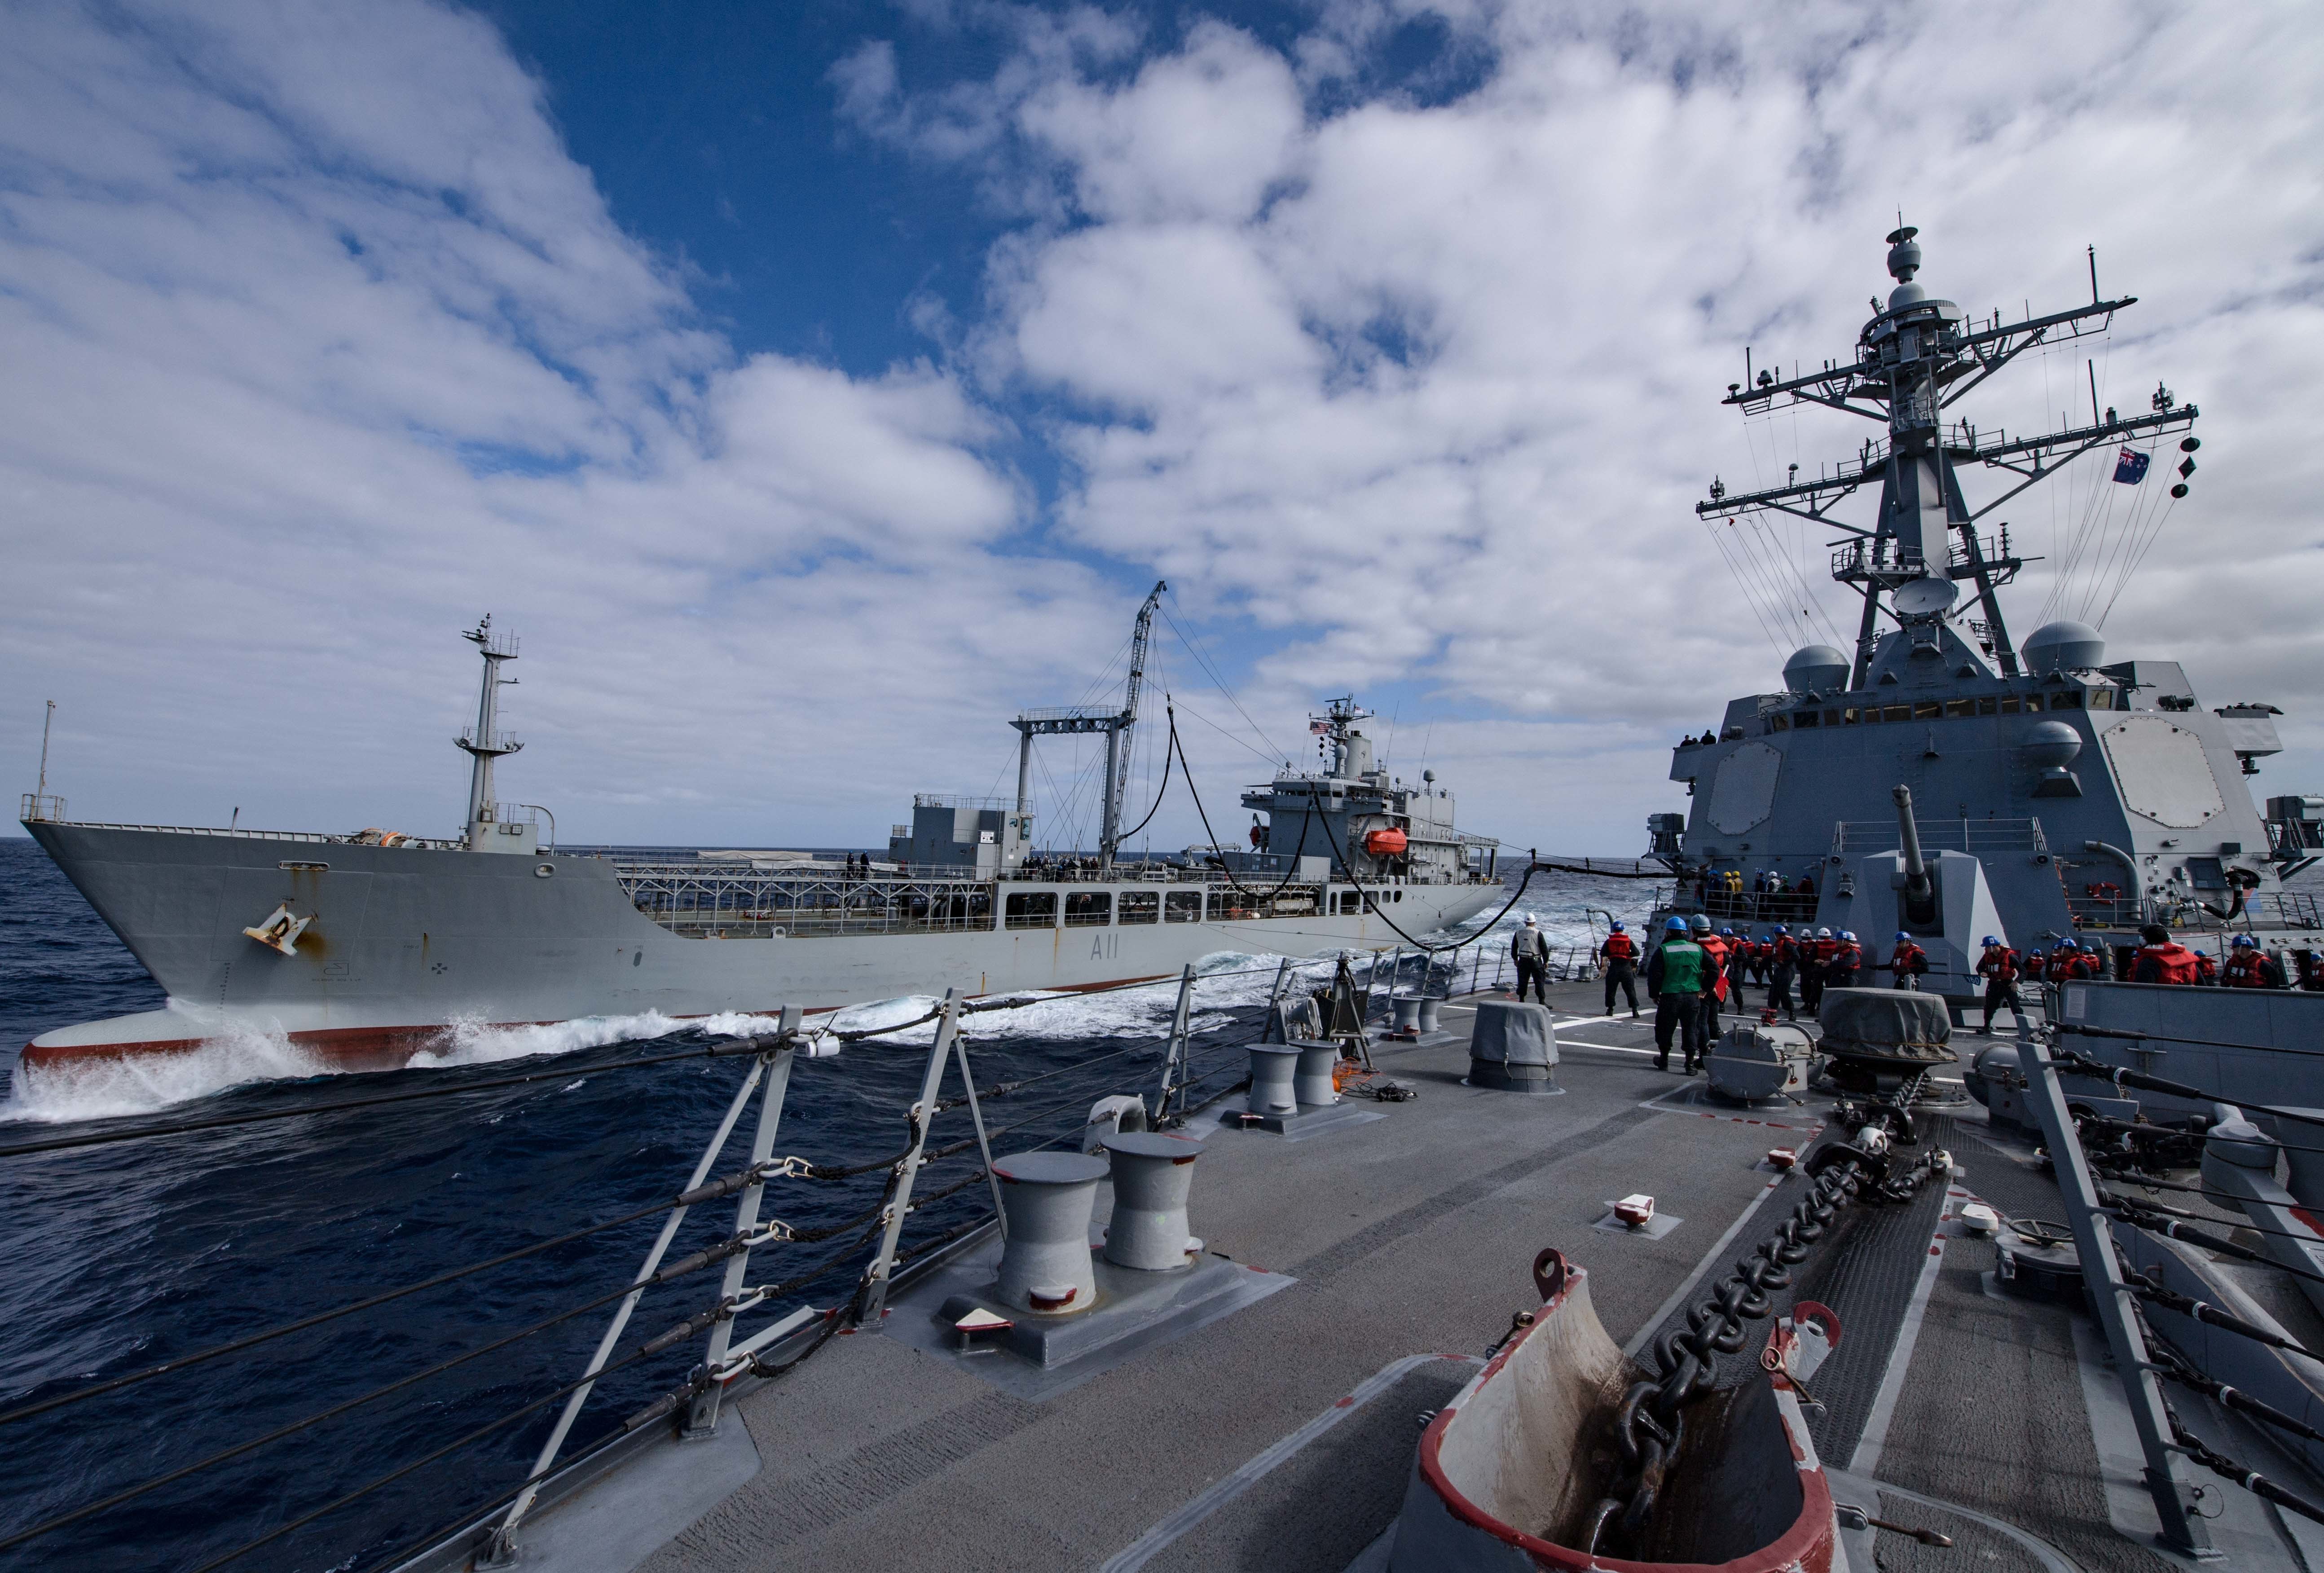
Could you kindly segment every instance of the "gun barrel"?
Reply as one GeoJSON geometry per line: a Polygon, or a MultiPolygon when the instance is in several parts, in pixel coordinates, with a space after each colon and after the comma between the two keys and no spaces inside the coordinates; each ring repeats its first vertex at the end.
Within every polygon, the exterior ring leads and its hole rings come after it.
{"type": "Polygon", "coordinates": [[[1917,833],[1909,787],[1899,784],[1893,789],[1893,796],[1895,802],[1908,888],[1917,892],[1927,886],[1927,871],[1917,833]]]}

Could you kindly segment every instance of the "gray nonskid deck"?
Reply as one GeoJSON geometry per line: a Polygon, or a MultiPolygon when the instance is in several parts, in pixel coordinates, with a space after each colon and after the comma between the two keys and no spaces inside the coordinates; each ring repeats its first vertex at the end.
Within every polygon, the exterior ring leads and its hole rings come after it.
{"type": "MultiPolygon", "coordinates": [[[[1618,1341],[1683,1316],[1673,1296],[1706,1269],[1713,1277],[1781,1221],[1796,1180],[1769,1189],[1768,1147],[1806,1144],[1821,1107],[1724,1112],[1669,1096],[1685,1085],[1634,1050],[1651,1042],[1644,1022],[1595,1018],[1594,988],[1558,989],[1566,1097],[1539,1100],[1462,1087],[1470,1012],[1447,1011],[1453,1043],[1375,1050],[1380,1069],[1420,1091],[1384,1119],[1293,1144],[1257,1130],[1213,1135],[1194,1193],[1194,1226],[1215,1252],[1296,1281],[1222,1319],[1138,1350],[1065,1391],[1035,1402],[894,1336],[855,1334],[736,1405],[762,1464],[755,1476],[705,1513],[678,1509],[647,1568],[675,1569],[1102,1568],[1136,1545],[1142,1567],[1341,1573],[1378,1541],[1396,1515],[1423,1411],[1439,1408],[1536,1295],[1528,1272],[1536,1251],[1554,1244],[1591,1271],[1598,1312],[1618,1341]],[[1593,1231],[1606,1198],[1645,1189],[1687,1221],[1660,1240],[1593,1231]],[[1370,1399],[1248,1481],[1235,1476],[1378,1377],[1370,1399]]],[[[1935,1513],[1990,1567],[2045,1566],[2016,1540],[1945,1508],[1947,1503],[2022,1527],[2089,1569],[2155,1569],[2163,1560],[2112,1527],[2068,1312],[1988,1296],[1989,1244],[1949,1238],[1918,1315],[1906,1380],[1891,1394],[1877,1468],[1899,1518],[1935,1513]]],[[[1938,1198],[1858,1219],[1849,1261],[1804,1264],[1794,1291],[1836,1305],[1849,1335],[1819,1391],[1831,1408],[1815,1420],[1820,1446],[1854,1451],[1928,1258],[1938,1198]]],[[[2000,1152],[1979,1140],[1975,1110],[1960,1130],[1930,1134],[2005,1187],[2000,1152]]],[[[1967,1565],[1885,1536],[1880,1567],[1967,1565]]]]}

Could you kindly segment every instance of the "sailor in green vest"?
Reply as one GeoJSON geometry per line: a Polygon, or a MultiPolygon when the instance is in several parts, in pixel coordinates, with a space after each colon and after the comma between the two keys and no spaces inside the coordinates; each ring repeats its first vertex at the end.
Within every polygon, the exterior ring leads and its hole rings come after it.
{"type": "Polygon", "coordinates": [[[1707,1048],[1702,1003],[1713,981],[1710,955],[1690,938],[1688,920],[1674,916],[1665,921],[1665,939],[1655,949],[1647,965],[1647,985],[1656,1000],[1655,1034],[1658,1069],[1666,1071],[1674,1035],[1681,1039],[1686,1074],[1699,1070],[1707,1048]]]}

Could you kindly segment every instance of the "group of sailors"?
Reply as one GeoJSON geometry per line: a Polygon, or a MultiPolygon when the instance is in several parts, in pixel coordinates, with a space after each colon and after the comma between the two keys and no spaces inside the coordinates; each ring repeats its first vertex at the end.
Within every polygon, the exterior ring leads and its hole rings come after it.
{"type": "MultiPolygon", "coordinates": [[[[1796,1021],[1800,1008],[1814,1013],[1827,988],[1854,986],[1868,966],[1864,948],[1851,931],[1775,925],[1760,937],[1726,928],[1714,932],[1706,914],[1666,919],[1663,939],[1644,961],[1645,982],[1655,1004],[1657,1069],[1666,1069],[1674,1042],[1680,1047],[1686,1073],[1699,1071],[1721,1012],[1747,1013],[1746,986],[1766,986],[1765,1008],[1796,1021]]],[[[1618,992],[1625,997],[1634,1019],[1640,1014],[1636,987],[1640,969],[1637,945],[1618,921],[1597,952],[1604,969],[1606,1015],[1613,1015],[1618,992]]],[[[1901,934],[1899,949],[1887,964],[1903,978],[1915,978],[1927,969],[1925,957],[1901,934]]]]}
{"type": "Polygon", "coordinates": [[[2129,981],[2147,983],[2324,992],[2324,957],[2310,948],[2293,951],[2264,948],[2253,934],[2233,935],[2222,958],[2215,960],[2207,951],[2180,945],[2161,924],[2146,926],[2141,932],[2142,944],[2130,960],[2129,981]]]}
{"type": "MultiPolygon", "coordinates": [[[[1764,1010],[1795,1022],[1801,1008],[1814,1014],[1826,990],[1871,983],[1917,992],[1930,968],[1926,952],[1907,931],[1896,932],[1887,958],[1871,963],[1853,931],[1776,923],[1758,936],[1728,927],[1714,930],[1706,913],[1667,918],[1662,940],[1646,955],[1618,920],[1595,952],[1603,976],[1605,1015],[1613,1016],[1619,994],[1636,1020],[1641,1014],[1637,986],[1642,973],[1654,1009],[1657,1069],[1666,1070],[1673,1044],[1680,1046],[1685,1072],[1699,1072],[1721,1012],[1748,1013],[1745,987],[1765,986],[1764,1010]]],[[[2149,925],[2127,969],[2132,982],[2324,991],[2324,952],[2270,952],[2249,934],[2234,936],[2222,966],[2203,951],[2181,946],[2160,925],[2149,925]]],[[[2018,985],[2103,979],[2110,973],[2107,959],[2096,939],[2059,938],[2046,951],[2035,945],[2022,951],[1988,934],[1973,971],[1984,982],[1982,1032],[1990,1034],[1997,1011],[2019,1011],[2018,985]]],[[[1548,945],[1530,915],[1513,942],[1520,1001],[1530,992],[1546,1005],[1548,945]]]]}

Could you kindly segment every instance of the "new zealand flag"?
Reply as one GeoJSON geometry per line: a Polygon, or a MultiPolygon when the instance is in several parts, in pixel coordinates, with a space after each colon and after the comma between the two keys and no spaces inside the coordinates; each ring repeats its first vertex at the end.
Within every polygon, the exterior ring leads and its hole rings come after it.
{"type": "Polygon", "coordinates": [[[2151,458],[2148,454],[2125,448],[2119,451],[2117,465],[2112,478],[2117,483],[2134,485],[2142,483],[2150,467],[2151,458]]]}

